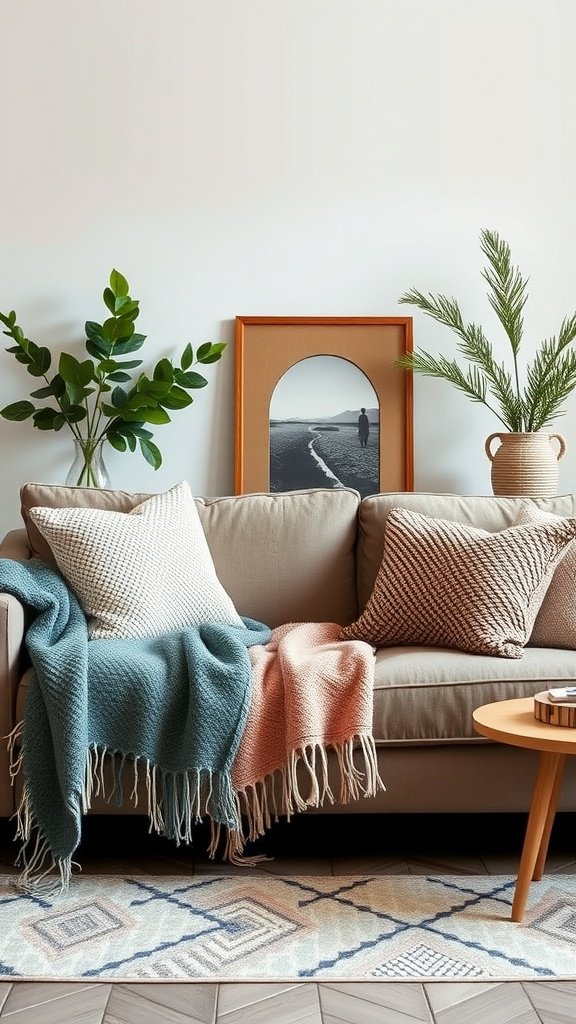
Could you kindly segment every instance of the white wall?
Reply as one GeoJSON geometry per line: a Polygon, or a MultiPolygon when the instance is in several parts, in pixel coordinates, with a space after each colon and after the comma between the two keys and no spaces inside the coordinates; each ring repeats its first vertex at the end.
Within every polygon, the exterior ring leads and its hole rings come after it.
{"type": "MultiPolygon", "coordinates": [[[[29,337],[54,349],[80,350],[84,320],[102,317],[101,293],[113,265],[125,274],[141,304],[140,329],[150,337],[144,351],[147,364],[192,342],[231,340],[234,315],[406,315],[396,299],[410,286],[457,295],[468,317],[484,323],[503,356],[507,353],[484,294],[478,236],[483,227],[495,228],[511,244],[514,259],[531,278],[524,356],[576,306],[575,85],[573,64],[576,6],[572,0],[183,0],[21,0],[0,6],[0,311],[15,309],[29,337]]],[[[158,491],[185,477],[197,493],[231,493],[233,438],[233,346],[209,371],[210,385],[172,424],[156,429],[165,464],[157,474],[138,456],[111,452],[106,457],[115,487],[158,491]]],[[[490,493],[489,466],[483,452],[484,437],[498,426],[492,416],[442,383],[420,378],[415,381],[416,489],[490,493]]],[[[25,480],[63,481],[71,460],[70,437],[0,420],[1,469],[0,532],[19,524],[18,487],[25,480]]],[[[0,353],[0,406],[28,396],[33,381],[11,356],[0,353]]],[[[559,424],[570,448],[561,466],[560,491],[576,490],[576,394],[559,424]]],[[[453,352],[453,335],[416,313],[415,343],[434,351],[453,352]]]]}

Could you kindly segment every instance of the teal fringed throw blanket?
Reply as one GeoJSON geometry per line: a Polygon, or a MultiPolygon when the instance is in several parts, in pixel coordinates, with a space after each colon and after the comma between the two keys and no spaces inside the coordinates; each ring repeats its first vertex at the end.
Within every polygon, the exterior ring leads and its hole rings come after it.
{"type": "Polygon", "coordinates": [[[0,591],[11,593],[28,608],[30,621],[24,639],[35,671],[26,696],[24,723],[10,737],[13,752],[19,742],[22,750],[11,771],[24,773],[24,791],[18,814],[19,836],[23,841],[21,887],[37,889],[41,879],[53,889],[53,870],[58,868],[61,888],[68,888],[73,854],[81,839],[81,814],[88,809],[94,785],[100,790],[104,755],[115,752],[119,766],[112,796],[121,804],[125,759],[129,758],[130,785],[135,795],[139,774],[146,778],[151,826],[170,839],[190,841],[191,823],[207,815],[215,825],[239,828],[238,811],[231,783],[231,768],[242,736],[250,705],[251,669],[247,647],[267,642],[271,631],[264,624],[245,618],[243,627],[206,624],[153,638],[88,640],[87,623],[80,604],[59,573],[38,559],[22,562],[0,558],[0,591]]]}

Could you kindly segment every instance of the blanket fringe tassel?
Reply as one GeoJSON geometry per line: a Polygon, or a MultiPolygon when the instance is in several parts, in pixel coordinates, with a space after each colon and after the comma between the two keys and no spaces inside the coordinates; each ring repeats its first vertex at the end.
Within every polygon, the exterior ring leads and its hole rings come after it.
{"type": "MultiPolygon", "coordinates": [[[[243,852],[246,844],[264,835],[282,815],[289,821],[294,813],[321,806],[326,802],[334,804],[335,798],[329,783],[327,749],[322,743],[311,743],[291,752],[286,766],[269,773],[255,783],[235,792],[239,822],[246,820],[246,828],[228,829],[224,846],[223,859],[234,864],[249,866],[267,858],[260,856],[246,856],[243,852]],[[305,785],[309,787],[308,795],[303,795],[302,789],[305,785]]],[[[340,743],[328,745],[335,751],[339,768],[340,782],[339,803],[346,804],[361,797],[370,798],[386,788],[378,772],[376,747],[372,735],[359,734],[340,743]],[[362,763],[362,770],[355,765],[354,756],[358,745],[357,753],[362,763]]],[[[223,831],[214,821],[209,853],[212,858],[216,855],[223,831]]]]}
{"type": "Polygon", "coordinates": [[[18,889],[25,893],[50,897],[59,894],[64,894],[69,890],[73,865],[80,870],[80,866],[74,863],[71,856],[57,859],[52,853],[48,841],[40,827],[35,823],[28,789],[25,784],[22,794],[20,804],[15,816],[17,820],[17,829],[15,839],[23,841],[15,864],[22,869],[17,881],[18,889]]]}
{"type": "MultiPolygon", "coordinates": [[[[297,812],[336,801],[329,783],[327,749],[320,743],[310,743],[290,753],[285,767],[274,770],[244,789],[234,792],[226,774],[204,769],[176,772],[163,771],[144,757],[130,757],[131,773],[130,803],[137,808],[139,783],[142,778],[146,787],[149,830],[180,843],[192,843],[193,826],[208,817],[211,821],[210,857],[214,859],[223,841],[223,861],[248,866],[267,858],[263,856],[244,856],[245,845],[264,835],[281,816],[289,820],[297,812]]],[[[28,787],[25,783],[15,816],[17,825],[16,839],[23,842],[15,865],[23,867],[17,886],[24,892],[51,895],[68,891],[74,863],[71,857],[54,858],[46,837],[36,820],[28,787]]],[[[362,796],[371,797],[386,789],[378,771],[376,750],[373,736],[360,734],[332,746],[336,754],[340,779],[339,803],[345,804],[362,796]],[[362,762],[362,771],[355,764],[355,752],[362,762]]],[[[92,744],[87,751],[83,787],[80,797],[81,813],[88,813],[96,796],[121,806],[124,801],[123,784],[129,755],[92,744]],[[109,758],[105,765],[106,754],[117,755],[109,758]]],[[[21,721],[7,737],[11,785],[22,769],[23,757],[21,742],[23,726],[21,721]]]]}
{"type": "Polygon", "coordinates": [[[224,773],[214,772],[207,768],[173,772],[162,770],[148,759],[102,748],[93,744],[87,751],[84,789],[82,795],[82,813],[89,812],[94,797],[100,797],[121,807],[124,802],[123,784],[129,760],[131,776],[130,804],[137,809],[139,802],[139,783],[143,780],[146,790],[149,831],[166,836],[179,844],[183,842],[188,844],[193,841],[193,826],[207,817],[223,820],[230,825],[235,825],[237,812],[233,792],[228,778],[224,773]],[[106,754],[115,755],[105,762],[106,754]]]}

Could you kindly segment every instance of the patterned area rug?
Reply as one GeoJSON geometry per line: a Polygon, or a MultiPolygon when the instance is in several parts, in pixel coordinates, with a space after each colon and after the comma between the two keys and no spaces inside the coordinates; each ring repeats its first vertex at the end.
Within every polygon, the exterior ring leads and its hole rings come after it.
{"type": "Polygon", "coordinates": [[[524,921],[516,925],[509,920],[515,880],[512,876],[400,876],[280,877],[262,874],[173,877],[76,876],[68,894],[55,900],[19,894],[14,890],[14,876],[0,876],[0,976],[4,979],[44,979],[273,980],[379,980],[491,980],[573,978],[576,974],[576,876],[554,875],[533,884],[524,921]]]}

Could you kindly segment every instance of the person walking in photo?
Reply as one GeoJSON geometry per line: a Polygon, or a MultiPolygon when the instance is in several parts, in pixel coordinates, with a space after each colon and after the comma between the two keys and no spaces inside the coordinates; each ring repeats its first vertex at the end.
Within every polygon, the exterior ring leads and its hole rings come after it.
{"type": "Polygon", "coordinates": [[[361,447],[366,448],[368,444],[369,430],[369,421],[365,407],[362,407],[358,419],[358,434],[361,447]]]}

